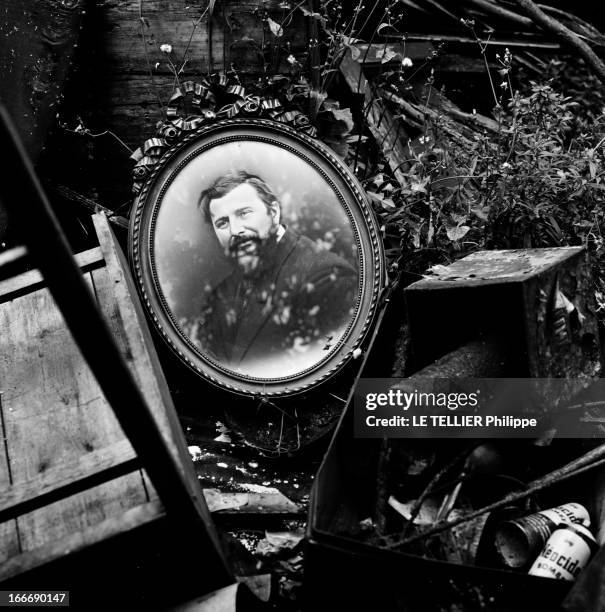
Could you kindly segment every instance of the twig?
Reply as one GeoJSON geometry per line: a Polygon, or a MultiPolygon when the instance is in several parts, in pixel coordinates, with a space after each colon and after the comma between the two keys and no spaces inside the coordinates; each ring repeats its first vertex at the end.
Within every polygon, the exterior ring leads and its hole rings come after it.
{"type": "Polygon", "coordinates": [[[603,137],[592,149],[593,154],[600,146],[605,142],[605,137],[603,137]]]}
{"type": "Polygon", "coordinates": [[[604,46],[605,40],[605,36],[596,28],[591,24],[580,18],[578,16],[557,8],[543,4],[539,4],[538,6],[553,17],[558,15],[569,21],[579,29],[587,32],[584,35],[574,29],[582,39],[585,39],[594,45],[604,46]]]}
{"type": "MultiPolygon", "coordinates": [[[[312,87],[316,90],[320,90],[321,77],[319,64],[318,33],[317,20],[313,18],[310,18],[309,27],[310,42],[309,49],[309,55],[312,87]]],[[[314,0],[310,0],[310,5],[313,12],[314,12],[316,8],[314,0]]],[[[313,119],[315,120],[316,112],[311,113],[313,119]]]]}
{"type": "Polygon", "coordinates": [[[156,85],[149,57],[147,46],[147,42],[145,34],[145,30],[146,20],[143,16],[143,10],[142,6],[143,0],[139,0],[139,21],[141,29],[141,34],[145,58],[147,67],[154,93],[157,98],[160,107],[163,112],[165,110],[165,106],[156,85]]]}
{"type": "Polygon", "coordinates": [[[257,408],[260,408],[262,406],[270,406],[274,408],[282,414],[282,418],[285,416],[294,421],[296,419],[286,411],[273,402],[267,398],[263,396],[260,400],[257,408]]]}
{"type": "MultiPolygon", "coordinates": [[[[335,72],[337,72],[349,49],[346,45],[339,49],[335,49],[334,55],[330,58],[332,50],[332,44],[331,42],[327,55],[327,59],[325,65],[325,77],[322,82],[320,87],[321,91],[327,91],[334,77],[335,72]]],[[[352,38],[353,32],[361,7],[361,0],[360,0],[355,8],[353,17],[342,30],[343,37],[346,33],[348,38],[352,38]]],[[[370,16],[374,9],[378,2],[377,2],[370,13],[370,16]]]]}
{"type": "Polygon", "coordinates": [[[89,136],[92,138],[98,138],[106,135],[110,135],[112,137],[118,142],[131,154],[133,153],[133,150],[121,139],[113,132],[109,130],[104,131],[99,133],[93,133],[87,128],[81,126],[77,126],[81,129],[76,129],[68,128],[66,125],[62,124],[59,126],[65,131],[80,135],[84,135],[89,136]]]}
{"type": "Polygon", "coordinates": [[[464,0],[468,3],[497,17],[507,19],[525,27],[530,27],[534,24],[532,20],[500,6],[494,2],[487,0],[464,0]]]}
{"type": "Polygon", "coordinates": [[[278,442],[277,449],[278,454],[281,454],[281,448],[283,436],[284,417],[283,413],[281,417],[280,430],[279,438],[278,442]]]}
{"type": "Polygon", "coordinates": [[[72,202],[82,206],[91,214],[99,212],[103,212],[111,223],[124,229],[128,230],[129,226],[128,220],[121,216],[117,215],[115,211],[99,204],[93,200],[63,185],[52,183],[47,183],[46,187],[56,194],[72,202]]]}
{"type": "Polygon", "coordinates": [[[397,534],[393,536],[386,536],[382,539],[386,548],[394,548],[406,545],[416,541],[442,532],[464,523],[468,522],[488,512],[499,509],[515,502],[520,501],[552,485],[557,484],[567,479],[599,466],[605,464],[605,443],[564,466],[529,483],[524,491],[516,492],[507,495],[498,501],[488,505],[469,514],[452,521],[444,521],[425,531],[409,538],[405,538],[403,534],[397,534]]]}
{"type": "Polygon", "coordinates": [[[298,420],[298,416],[296,408],[294,408],[294,413],[296,420],[296,424],[297,444],[297,450],[300,449],[301,443],[300,429],[298,420]]]}
{"type": "Polygon", "coordinates": [[[514,0],[514,2],[526,12],[537,25],[554,34],[562,41],[566,43],[577,51],[597,74],[602,82],[605,83],[605,64],[597,55],[586,42],[570,29],[557,20],[549,16],[542,10],[531,0],[514,0]]]}
{"type": "Polygon", "coordinates": [[[415,519],[420,511],[424,501],[433,490],[436,483],[451,469],[468,456],[471,449],[467,446],[464,450],[448,462],[439,470],[432,477],[421,494],[415,501],[410,510],[410,516],[409,521],[405,526],[402,533],[405,537],[409,531],[415,519]]]}
{"type": "MultiPolygon", "coordinates": [[[[487,44],[489,43],[482,44],[479,39],[477,35],[473,26],[471,26],[471,30],[479,46],[489,80],[492,92],[496,106],[499,106],[500,104],[496,93],[494,84],[486,54],[487,44]]],[[[491,38],[491,32],[488,36],[488,43],[491,38]]]]}
{"type": "MultiPolygon", "coordinates": [[[[185,66],[187,60],[186,58],[195,32],[198,26],[201,22],[205,16],[209,9],[211,4],[214,5],[214,3],[212,0],[206,8],[195,22],[192,29],[191,33],[183,54],[181,66],[178,72],[181,73],[185,66]]],[[[209,63],[208,69],[208,73],[212,72],[212,68],[209,63]]]]}

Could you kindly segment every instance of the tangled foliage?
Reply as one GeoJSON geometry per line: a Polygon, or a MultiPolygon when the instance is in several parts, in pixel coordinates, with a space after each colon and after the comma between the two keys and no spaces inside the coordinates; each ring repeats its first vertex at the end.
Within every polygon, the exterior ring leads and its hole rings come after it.
{"type": "MultiPolygon", "coordinates": [[[[502,83],[510,92],[508,101],[495,107],[496,131],[476,130],[474,136],[452,137],[444,113],[426,113],[422,135],[408,143],[410,156],[403,185],[397,185],[381,172],[366,183],[383,221],[387,244],[398,239],[403,265],[423,270],[429,263],[446,262],[479,248],[518,248],[585,245],[593,252],[598,273],[605,258],[603,235],[605,227],[605,111],[602,97],[590,78],[573,77],[573,81],[566,79],[565,73],[583,75],[559,62],[552,62],[546,82],[532,82],[521,92],[512,92],[505,67],[500,71],[504,79],[502,83]]],[[[425,104],[430,105],[430,89],[425,104]]]]}
{"type": "Polygon", "coordinates": [[[515,95],[503,120],[497,149],[484,172],[485,203],[490,208],[486,236],[492,246],[509,248],[554,246],[572,244],[589,244],[599,251],[603,248],[601,232],[605,199],[603,140],[605,133],[605,118],[602,113],[588,126],[586,121],[575,122],[574,116],[580,104],[554,90],[551,84],[532,84],[527,95],[515,95]]]}

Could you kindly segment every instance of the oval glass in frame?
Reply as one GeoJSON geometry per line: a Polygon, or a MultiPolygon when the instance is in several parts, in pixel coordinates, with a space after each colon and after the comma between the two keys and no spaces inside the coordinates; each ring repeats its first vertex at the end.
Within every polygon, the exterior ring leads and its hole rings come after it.
{"type": "Polygon", "coordinates": [[[131,219],[129,251],[140,295],[157,330],[182,361],[206,379],[230,391],[248,395],[283,396],[305,391],[328,379],[355,356],[370,326],[385,279],[384,258],[377,224],[361,186],[344,163],[319,141],[272,121],[240,119],[217,122],[191,133],[164,155],[136,198],[131,219]]]}

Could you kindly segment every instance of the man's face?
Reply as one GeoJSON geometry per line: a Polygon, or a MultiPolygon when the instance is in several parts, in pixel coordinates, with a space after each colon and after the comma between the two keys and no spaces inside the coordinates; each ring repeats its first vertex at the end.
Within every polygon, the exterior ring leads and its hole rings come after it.
{"type": "Polygon", "coordinates": [[[257,267],[259,260],[259,254],[264,243],[276,233],[279,223],[279,207],[276,201],[268,209],[253,186],[247,183],[239,185],[222,197],[210,201],[209,210],[213,227],[217,237],[227,257],[231,258],[241,266],[246,274],[257,267]]]}

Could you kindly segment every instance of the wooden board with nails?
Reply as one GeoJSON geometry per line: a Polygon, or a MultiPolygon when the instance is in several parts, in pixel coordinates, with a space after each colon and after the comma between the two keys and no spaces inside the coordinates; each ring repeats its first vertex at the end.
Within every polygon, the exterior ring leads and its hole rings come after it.
{"type": "MultiPolygon", "coordinates": [[[[146,526],[163,524],[164,511],[132,448],[85,360],[76,346],[55,304],[36,270],[0,282],[0,424],[4,441],[0,456],[0,581],[15,580],[28,571],[42,571],[53,561],[65,563],[65,559],[107,539],[129,533],[146,526]]],[[[178,460],[192,497],[205,507],[171,400],[141,313],[131,295],[125,263],[105,218],[97,214],[95,222],[101,247],[80,254],[77,259],[86,280],[111,329],[161,431],[168,447],[178,460]]]]}

